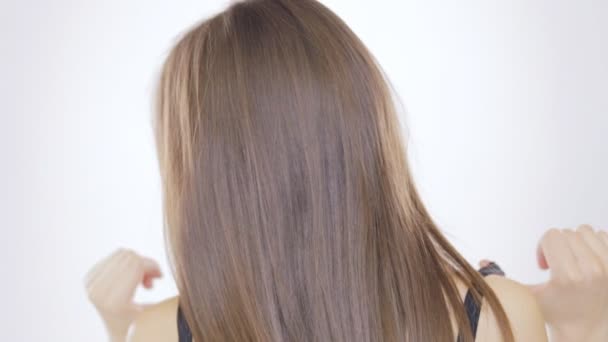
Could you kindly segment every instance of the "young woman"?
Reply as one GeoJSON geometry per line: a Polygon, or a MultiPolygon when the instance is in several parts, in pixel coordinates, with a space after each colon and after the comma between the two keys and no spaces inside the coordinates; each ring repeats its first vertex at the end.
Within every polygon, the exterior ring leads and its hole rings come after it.
{"type": "Polygon", "coordinates": [[[256,0],[237,3],[188,31],[173,48],[164,65],[159,85],[156,130],[160,165],[164,188],[167,248],[180,296],[143,309],[131,302],[138,281],[149,287],[159,271],[154,262],[122,249],[94,268],[87,280],[87,289],[115,340],[124,340],[134,318],[132,341],[473,341],[529,341],[546,341],[542,311],[528,289],[502,277],[482,275],[472,268],[444,237],[423,206],[410,174],[389,84],[369,51],[345,24],[327,8],[314,0],[256,0]]]}

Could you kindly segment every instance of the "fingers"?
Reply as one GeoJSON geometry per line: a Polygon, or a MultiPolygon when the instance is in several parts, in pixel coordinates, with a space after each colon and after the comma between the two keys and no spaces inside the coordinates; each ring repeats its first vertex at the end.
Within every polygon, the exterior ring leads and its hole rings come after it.
{"type": "Polygon", "coordinates": [[[564,233],[566,236],[568,243],[577,263],[577,269],[570,274],[570,280],[577,282],[581,282],[591,277],[595,278],[603,273],[603,267],[601,261],[585,241],[582,233],[569,230],[565,230],[564,233]]]}
{"type": "Polygon", "coordinates": [[[596,232],[591,226],[587,225],[581,225],[577,230],[582,239],[591,251],[596,259],[595,260],[599,265],[601,269],[600,271],[607,272],[608,274],[608,244],[605,244],[601,236],[607,233],[603,232],[596,232]]]}
{"type": "Polygon", "coordinates": [[[605,327],[608,322],[608,291],[608,234],[596,231],[588,225],[581,225],[576,230],[566,229],[560,230],[552,229],[543,236],[540,245],[541,250],[551,270],[551,276],[548,282],[531,287],[541,307],[548,326],[571,331],[571,336],[587,336],[594,334],[595,327],[605,327]]]}
{"type": "Polygon", "coordinates": [[[136,260],[136,264],[132,265],[133,270],[129,273],[133,275],[132,281],[136,283],[140,282],[147,288],[151,288],[154,279],[162,277],[162,273],[159,266],[157,262],[152,259],[144,257],[140,257],[136,260]]]}
{"type": "Polygon", "coordinates": [[[161,273],[160,267],[156,261],[152,259],[144,257],[143,259],[142,257],[143,263],[143,269],[146,276],[157,277],[161,277],[162,275],[162,271],[161,273]]]}
{"type": "Polygon", "coordinates": [[[608,273],[608,235],[604,232],[595,232],[592,227],[585,225],[580,225],[576,231],[568,229],[559,230],[557,229],[551,229],[543,236],[539,245],[538,254],[539,267],[543,268],[547,267],[551,269],[551,277],[552,281],[562,284],[566,284],[590,282],[608,273]]]}
{"type": "Polygon", "coordinates": [[[101,303],[107,303],[128,302],[132,300],[139,283],[141,283],[147,288],[151,288],[153,279],[162,276],[158,263],[152,259],[140,256],[135,252],[131,250],[121,248],[99,262],[87,273],[85,282],[90,301],[101,303]]]}
{"type": "Polygon", "coordinates": [[[122,267],[116,269],[115,276],[117,280],[122,278],[123,280],[122,286],[115,289],[114,294],[116,297],[124,299],[132,298],[135,294],[138,284],[142,281],[144,273],[143,262],[142,258],[136,252],[132,252],[127,254],[127,261],[121,265],[122,267]]]}
{"type": "Polygon", "coordinates": [[[144,258],[144,265],[143,263],[144,270],[144,274],[142,284],[145,288],[152,288],[154,278],[158,278],[162,277],[162,273],[158,264],[153,260],[148,258],[144,258]]]}
{"type": "Polygon", "coordinates": [[[604,244],[604,245],[608,247],[608,233],[604,231],[599,231],[598,234],[600,238],[604,244]]]}
{"type": "MultiPolygon", "coordinates": [[[[538,249],[538,254],[544,258],[546,265],[550,270],[552,280],[563,281],[570,277],[575,272],[578,270],[578,266],[577,261],[571,249],[566,236],[561,230],[553,228],[546,232],[541,239],[538,249]]],[[[543,263],[539,262],[542,269],[543,263]]],[[[542,261],[540,257],[538,261],[542,261]]]]}
{"type": "Polygon", "coordinates": [[[134,297],[137,287],[141,282],[145,287],[150,288],[152,284],[152,279],[161,276],[160,267],[155,261],[149,258],[143,257],[132,251],[128,251],[126,258],[127,260],[121,266],[116,268],[114,275],[115,280],[123,279],[122,286],[114,288],[114,295],[120,300],[126,300],[134,297]]]}
{"type": "Polygon", "coordinates": [[[98,295],[104,293],[105,289],[111,286],[107,284],[112,272],[125,260],[124,249],[119,249],[96,264],[88,277],[87,285],[86,286],[90,294],[94,294],[98,295]]]}
{"type": "Polygon", "coordinates": [[[132,259],[134,252],[122,248],[117,250],[107,258],[102,261],[97,273],[87,288],[90,296],[91,301],[101,304],[111,303],[110,301],[118,294],[123,295],[124,280],[121,279],[122,275],[126,274],[125,269],[132,259]]]}

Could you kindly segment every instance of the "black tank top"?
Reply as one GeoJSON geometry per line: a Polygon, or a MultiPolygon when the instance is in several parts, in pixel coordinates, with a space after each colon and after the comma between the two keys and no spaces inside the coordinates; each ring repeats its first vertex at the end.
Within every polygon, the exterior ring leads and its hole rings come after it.
{"type": "MultiPolygon", "coordinates": [[[[481,307],[475,300],[470,290],[466,294],[464,304],[472,332],[474,337],[476,336],[481,307]]],[[[188,325],[181,309],[178,305],[177,316],[177,321],[179,342],[192,342],[192,335],[188,325]]],[[[496,263],[490,263],[489,265],[482,268],[479,271],[484,277],[491,274],[495,274],[504,276],[504,273],[496,263]]],[[[462,342],[462,337],[460,334],[457,341],[462,342]]]]}

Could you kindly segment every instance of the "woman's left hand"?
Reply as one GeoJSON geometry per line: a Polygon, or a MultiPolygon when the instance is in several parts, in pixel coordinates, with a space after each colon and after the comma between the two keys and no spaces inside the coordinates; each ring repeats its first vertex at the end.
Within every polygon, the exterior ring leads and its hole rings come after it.
{"type": "Polygon", "coordinates": [[[153,279],[162,276],[159,266],[154,260],[143,257],[131,250],[121,248],[95,265],[87,274],[85,278],[85,285],[89,300],[93,303],[103,320],[112,341],[118,341],[125,342],[129,327],[139,312],[143,309],[142,305],[136,304],[133,300],[137,287],[140,283],[146,288],[151,288],[153,279]]]}

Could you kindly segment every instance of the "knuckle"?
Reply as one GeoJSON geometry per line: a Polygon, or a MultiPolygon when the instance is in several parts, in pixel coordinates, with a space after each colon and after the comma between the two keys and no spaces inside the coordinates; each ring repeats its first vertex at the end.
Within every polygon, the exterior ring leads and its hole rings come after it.
{"type": "Polygon", "coordinates": [[[559,237],[561,234],[561,230],[557,228],[551,228],[547,230],[545,234],[545,238],[549,240],[552,240],[559,237]]]}
{"type": "Polygon", "coordinates": [[[587,224],[582,224],[577,227],[577,231],[582,231],[580,232],[587,231],[593,231],[593,227],[591,225],[587,224]]]}
{"type": "Polygon", "coordinates": [[[136,255],[134,251],[130,249],[125,249],[124,253],[126,257],[130,258],[134,258],[136,255]]]}
{"type": "Polygon", "coordinates": [[[571,237],[577,234],[576,233],[576,232],[571,229],[567,228],[563,229],[562,230],[562,234],[566,236],[567,237],[571,237]]]}

